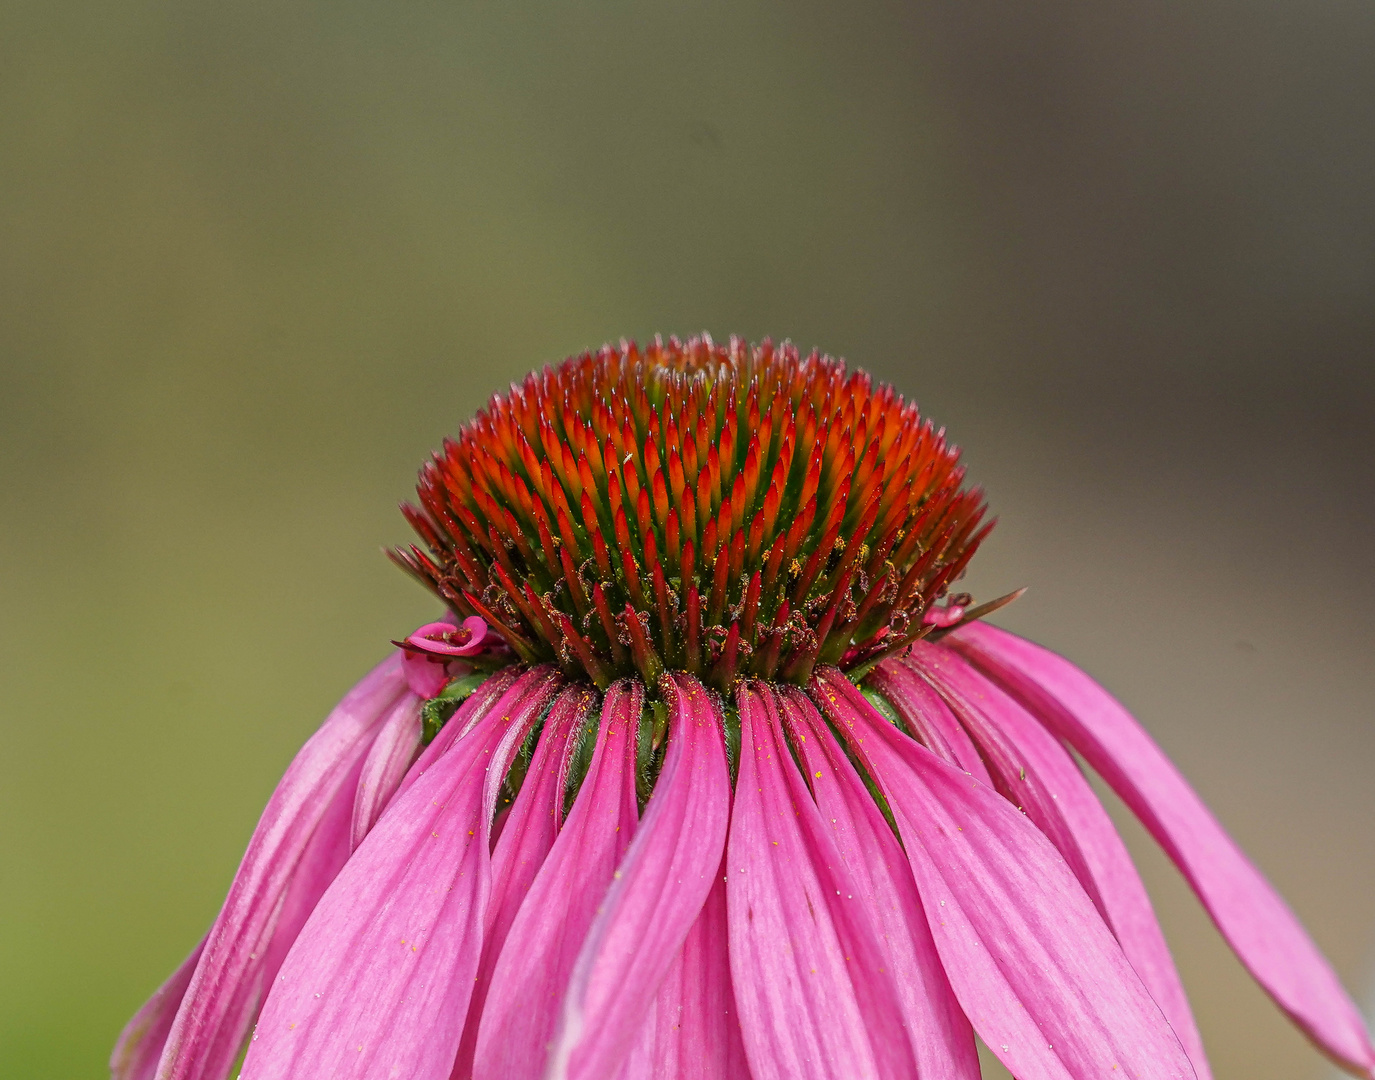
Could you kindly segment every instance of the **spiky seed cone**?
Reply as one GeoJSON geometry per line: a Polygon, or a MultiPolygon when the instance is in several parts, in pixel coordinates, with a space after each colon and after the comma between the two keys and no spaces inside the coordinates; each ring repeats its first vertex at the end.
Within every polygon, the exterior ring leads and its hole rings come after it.
{"type": "Polygon", "coordinates": [[[402,509],[425,544],[391,554],[461,615],[480,615],[526,661],[554,660],[600,685],[637,671],[651,687],[665,668],[684,670],[723,690],[743,674],[804,684],[818,662],[854,667],[928,632],[922,615],[961,573],[990,527],[981,490],[964,488],[958,450],[892,388],[815,351],[804,359],[791,344],[750,346],[734,337],[726,347],[704,338],[657,340],[642,352],[633,342],[567,359],[497,396],[422,468],[417,488],[419,503],[402,509]]]}

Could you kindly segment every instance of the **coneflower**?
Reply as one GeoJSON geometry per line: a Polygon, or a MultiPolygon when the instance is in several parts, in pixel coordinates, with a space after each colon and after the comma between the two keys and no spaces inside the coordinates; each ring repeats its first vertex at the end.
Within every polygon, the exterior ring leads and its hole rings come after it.
{"type": "Polygon", "coordinates": [[[976,1033],[1020,1080],[1209,1077],[1202,1045],[1171,957],[1127,851],[1069,751],[1077,751],[1122,797],[1175,861],[1253,976],[1323,1052],[1356,1075],[1371,1076],[1375,1058],[1359,1013],[1299,924],[1144,731],[1106,692],[1064,659],[978,620],[995,606],[952,591],[989,527],[982,492],[966,485],[957,450],[899,394],[830,357],[702,339],[604,349],[539,372],[496,398],[423,468],[408,518],[423,542],[394,556],[444,602],[447,617],[416,630],[345,698],[298,754],[265,810],[220,914],[201,945],[128,1025],[111,1062],[117,1080],[224,1080],[241,1057],[244,1080],[616,1078],[977,1078],[976,1033]]]}

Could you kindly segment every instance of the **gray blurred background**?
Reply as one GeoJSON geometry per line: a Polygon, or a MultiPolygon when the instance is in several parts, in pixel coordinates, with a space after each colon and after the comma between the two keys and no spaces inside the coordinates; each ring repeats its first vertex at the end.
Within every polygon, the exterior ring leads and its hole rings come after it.
{"type": "MultiPolygon", "coordinates": [[[[1375,526],[1375,8],[1362,0],[871,4],[569,5],[127,2],[115,4],[4,3],[0,8],[0,1076],[97,1078],[119,1027],[212,920],[260,809],[295,749],[346,687],[435,606],[378,553],[407,535],[396,509],[425,454],[498,388],[533,366],[626,334],[776,335],[845,355],[913,395],[954,434],[1002,520],[969,579],[979,596],[1031,587],[999,621],[1073,656],[1133,707],[1300,914],[1354,992],[1367,987],[1375,957],[1375,698],[1372,531],[1375,526]]],[[[1220,1078],[1319,1078],[1328,1069],[1250,983],[1163,857],[1124,821],[1176,953],[1220,1078]]]]}

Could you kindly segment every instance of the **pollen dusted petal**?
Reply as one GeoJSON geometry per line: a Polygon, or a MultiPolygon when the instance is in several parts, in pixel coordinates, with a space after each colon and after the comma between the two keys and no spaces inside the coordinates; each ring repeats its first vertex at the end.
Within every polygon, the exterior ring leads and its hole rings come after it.
{"type": "Polygon", "coordinates": [[[229,1072],[248,1034],[256,1010],[298,928],[347,857],[352,805],[358,774],[382,718],[406,692],[400,657],[393,654],[350,691],[296,755],[265,809],[213,927],[170,1032],[157,1075],[160,1080],[219,1080],[229,1072]]]}
{"type": "MultiPolygon", "coordinates": [[[[547,1077],[592,1080],[612,1075],[627,1055],[670,967],[677,961],[681,981],[681,950],[719,876],[732,800],[723,731],[715,697],[694,678],[682,674],[666,676],[660,686],[668,705],[667,747],[661,771],[638,828],[588,934],[569,983],[560,1032],[552,1051],[547,1077]]],[[[715,1032],[699,1029],[692,1039],[703,1041],[715,1032]]],[[[671,1013],[665,1013],[664,1024],[672,1027],[671,1013]]],[[[707,1050],[692,1046],[693,1055],[707,1050]]]]}
{"type": "Polygon", "coordinates": [[[591,721],[600,698],[592,688],[582,684],[563,691],[549,713],[525,778],[496,844],[492,860],[492,886],[487,910],[482,956],[461,1044],[451,1080],[468,1080],[471,1076],[479,1029],[494,969],[513,922],[558,833],[564,805],[564,784],[569,758],[581,728],[591,721]]]}
{"type": "Polygon", "coordinates": [[[414,1080],[446,1080],[455,1057],[479,958],[490,876],[489,833],[495,798],[490,772],[503,772],[560,681],[556,674],[547,669],[530,673],[542,683],[509,712],[493,710],[483,715],[384,815],[315,908],[282,967],[263,1008],[241,1075],[246,1080],[339,1080],[399,1076],[414,1080]]]}
{"type": "Polygon", "coordinates": [[[617,1080],[664,1080],[669,1077],[699,1080],[751,1080],[732,988],[729,963],[724,861],[701,911],[664,980],[617,1080]]]}
{"type": "Polygon", "coordinates": [[[1202,1042],[1175,966],[1143,885],[1127,851],[1107,813],[1063,745],[1018,704],[949,649],[918,642],[906,662],[940,691],[971,733],[993,771],[998,792],[1024,811],[1062,854],[1118,940],[1129,960],[1185,1047],[1199,1080],[1211,1080],[1202,1042]]]}
{"type": "Polygon", "coordinates": [[[755,1080],[866,1078],[916,1075],[904,1044],[898,1047],[889,1030],[870,1031],[870,1024],[881,1027],[883,1017],[868,1017],[854,981],[868,979],[878,963],[865,949],[858,950],[844,907],[855,900],[835,894],[840,858],[822,861],[801,815],[817,816],[809,796],[792,789],[787,773],[801,779],[781,737],[773,692],[761,684],[749,684],[740,692],[740,760],[727,857],[727,889],[731,969],[748,1061],[755,1080]]]}
{"type": "Polygon", "coordinates": [[[204,938],[192,952],[124,1027],[110,1060],[111,1080],[153,1080],[174,1018],[189,985],[205,944],[204,938]]]}
{"type": "Polygon", "coordinates": [[[1317,1045],[1347,1069],[1361,1076],[1375,1073],[1375,1056],[1361,1014],[1291,911],[1220,826],[1179,772],[1126,710],[1084,672],[1052,652],[997,628],[975,623],[946,640],[1027,706],[1048,728],[1078,751],[1137,815],[1183,873],[1242,962],[1279,1005],[1317,1045]]]}
{"type": "Polygon", "coordinates": [[[839,855],[848,870],[866,915],[873,921],[895,1000],[900,1005],[919,1076],[956,1080],[979,1080],[980,1070],[973,1031],[952,990],[930,932],[906,856],[869,792],[809,699],[791,687],[781,693],[785,723],[812,790],[822,821],[830,825],[839,855]]]}
{"type": "Polygon", "coordinates": [[[607,689],[592,761],[567,818],[518,911],[493,972],[485,1008],[479,1024],[473,1074],[476,1080],[523,1080],[542,1077],[571,970],[616,869],[630,843],[638,823],[636,784],[636,735],[643,702],[643,687],[636,681],[622,679],[607,689]]]}
{"type": "Polygon", "coordinates": [[[1186,1053],[1088,897],[1052,844],[1006,799],[892,728],[837,669],[824,669],[813,683],[813,696],[870,769],[886,795],[901,833],[934,939],[961,1006],[986,1044],[1020,1080],[1088,1080],[1119,1074],[1145,1080],[1191,1080],[1195,1075],[1186,1053]]]}

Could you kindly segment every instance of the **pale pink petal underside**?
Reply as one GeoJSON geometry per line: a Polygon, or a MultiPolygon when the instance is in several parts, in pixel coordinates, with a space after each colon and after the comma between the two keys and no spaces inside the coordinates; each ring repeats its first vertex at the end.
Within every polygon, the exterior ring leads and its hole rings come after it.
{"type": "Polygon", "coordinates": [[[355,794],[351,823],[351,849],[356,849],[373,826],[395,793],[402,779],[421,747],[422,728],[419,699],[412,694],[403,697],[384,720],[363,764],[355,794]]]}
{"type": "Polygon", "coordinates": [[[873,922],[897,1004],[901,1010],[919,1076],[961,1080],[978,1080],[980,1072],[973,1031],[953,992],[934,943],[906,857],[870,793],[810,701],[800,690],[791,687],[781,692],[784,719],[814,795],[821,820],[830,826],[837,850],[851,876],[855,892],[873,922]]]}
{"type": "Polygon", "coordinates": [[[112,1080],[152,1080],[163,1051],[174,1018],[189,985],[205,944],[204,938],[186,959],[138,1011],[124,1028],[111,1056],[110,1065],[112,1080]]]}
{"type": "Polygon", "coordinates": [[[912,669],[931,681],[975,739],[994,774],[997,790],[1024,811],[1065,857],[1187,1051],[1199,1080],[1209,1080],[1210,1074],[1199,1033],[1172,958],[1157,921],[1144,886],[1114,825],[1073,759],[1057,739],[1019,705],[949,649],[919,642],[905,659],[912,669]]]}
{"type": "Polygon", "coordinates": [[[964,1011],[989,1047],[1020,1080],[1076,1080],[1121,1075],[1147,1080],[1191,1080],[1195,1073],[1182,1046],[1058,850],[1018,810],[990,788],[947,763],[888,724],[837,669],[821,669],[813,683],[813,696],[862,758],[886,794],[900,830],[936,945],[964,1011]]]}
{"type": "Polygon", "coordinates": [[[495,806],[486,777],[504,769],[557,688],[559,677],[547,668],[533,671],[521,681],[527,687],[519,702],[481,716],[382,817],[316,907],[289,954],[265,1004],[241,1073],[243,1080],[341,1080],[402,1076],[408,1080],[447,1080],[457,1049],[479,956],[490,869],[488,829],[495,806]]]}
{"type": "Polygon", "coordinates": [[[565,767],[580,729],[591,721],[600,697],[589,687],[579,686],[564,690],[550,710],[523,784],[495,844],[492,865],[492,880],[481,959],[461,1043],[451,1080],[466,1080],[471,1076],[479,1028],[494,967],[518,911],[555,840],[563,811],[565,767]]]}
{"type": "Polygon", "coordinates": [[[738,694],[741,728],[739,769],[727,853],[727,891],[731,972],[751,1074],[758,1080],[837,1077],[868,1078],[884,1076],[852,979],[868,977],[867,957],[854,957],[836,920],[836,903],[855,902],[834,896],[834,887],[817,873],[838,870],[838,857],[831,866],[817,867],[798,815],[816,811],[807,795],[800,802],[784,772],[797,770],[779,734],[779,723],[771,692],[763,684],[747,683],[738,694]]]}
{"type": "Polygon", "coordinates": [[[1060,656],[998,628],[978,622],[946,640],[1021,701],[1054,732],[1074,747],[1133,810],[1184,874],[1243,963],[1280,1006],[1317,1045],[1345,1067],[1359,1074],[1373,1074],[1375,1055],[1359,1011],[1290,909],[1229,837],[1174,766],[1129,713],[1085,673],[1060,656]]]}
{"type": "Polygon", "coordinates": [[[644,693],[639,680],[620,680],[606,690],[595,751],[576,800],[521,905],[493,971],[478,1034],[472,1075],[480,1080],[533,1080],[543,1073],[570,972],[598,908],[636,829],[639,812],[635,786],[636,740],[644,693]]]}
{"type": "Polygon", "coordinates": [[[203,953],[174,1022],[156,1074],[158,1080],[222,1080],[238,1056],[262,998],[296,930],[346,858],[354,785],[381,719],[406,691],[399,655],[392,654],[344,697],[295,757],[264,810],[220,912],[207,937],[203,953]]]}
{"type": "Polygon", "coordinates": [[[696,921],[720,869],[729,820],[731,795],[723,732],[715,697],[690,675],[672,673],[659,683],[668,707],[667,746],[664,761],[641,822],[592,925],[571,976],[562,1019],[546,1076],[579,1080],[601,1080],[621,1065],[669,968],[696,921]]]}

